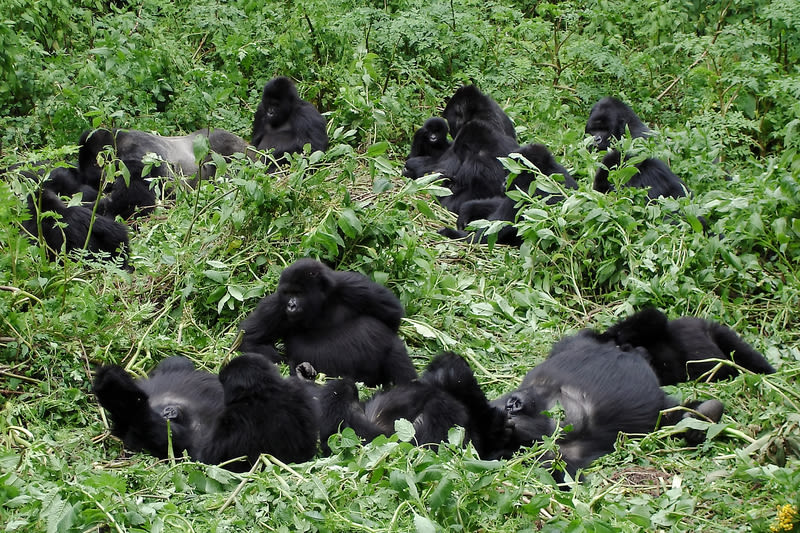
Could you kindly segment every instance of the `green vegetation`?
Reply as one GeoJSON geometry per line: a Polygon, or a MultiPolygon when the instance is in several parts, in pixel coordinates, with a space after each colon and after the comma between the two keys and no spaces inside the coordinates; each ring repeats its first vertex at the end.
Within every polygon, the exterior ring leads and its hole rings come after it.
{"type": "Polygon", "coordinates": [[[518,531],[757,531],[798,526],[787,504],[800,505],[800,152],[800,4],[793,0],[495,1],[385,0],[214,1],[0,0],[0,166],[35,160],[72,161],[80,131],[97,125],[127,127],[176,135],[210,125],[248,137],[263,83],[279,73],[296,79],[302,96],[327,113],[332,148],[322,157],[297,157],[289,169],[269,176],[261,165],[233,160],[223,178],[184,192],[137,226],[131,237],[135,274],[88,262],[47,263],[19,232],[30,184],[13,175],[0,180],[0,427],[0,521],[6,531],[518,531]],[[107,435],[104,415],[91,396],[92,368],[111,361],[143,373],[166,356],[182,354],[217,372],[235,338],[237,323],[273,288],[283,267],[308,254],[366,274],[398,293],[408,312],[400,330],[419,369],[442,348],[465,354],[490,397],[512,389],[558,338],[582,327],[603,328],[647,303],[673,316],[695,314],[729,324],[781,369],[771,377],[745,375],[727,383],[686,383],[669,391],[682,398],[716,396],[727,405],[722,425],[709,428],[710,440],[695,450],[664,429],[640,439],[621,435],[616,452],[593,464],[585,483],[561,492],[535,461],[549,443],[502,462],[482,462],[470,448],[419,449],[392,438],[361,447],[348,431],[334,443],[335,455],[296,466],[265,460],[263,468],[244,476],[188,461],[162,462],[141,454],[120,460],[121,445],[107,435]],[[545,142],[580,182],[580,190],[559,206],[529,198],[521,227],[528,242],[520,249],[466,245],[443,240],[434,230],[455,220],[431,200],[436,184],[407,182],[399,173],[413,133],[462,82],[473,81],[500,103],[517,124],[521,142],[545,142]],[[646,205],[641,190],[601,196],[590,190],[598,156],[585,149],[583,129],[592,102],[609,93],[627,101],[660,135],[637,146],[669,162],[694,192],[693,198],[646,205]],[[704,237],[693,222],[703,214],[720,237],[704,237]]]}

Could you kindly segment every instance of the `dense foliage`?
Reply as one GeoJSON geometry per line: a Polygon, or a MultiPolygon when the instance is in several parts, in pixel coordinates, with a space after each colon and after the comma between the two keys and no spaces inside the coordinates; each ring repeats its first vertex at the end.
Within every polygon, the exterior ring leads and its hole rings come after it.
{"type": "Polygon", "coordinates": [[[226,177],[185,191],[136,227],[131,237],[135,273],[89,262],[50,263],[19,232],[31,183],[12,173],[0,181],[0,369],[0,515],[7,531],[328,530],[762,531],[800,529],[790,510],[800,505],[800,344],[800,33],[800,3],[789,1],[576,0],[567,2],[398,0],[188,1],[0,0],[0,166],[42,160],[73,161],[80,131],[101,125],[134,128],[173,136],[211,125],[248,137],[262,87],[274,75],[295,78],[302,96],[327,114],[332,147],[323,155],[297,157],[287,170],[268,175],[263,165],[237,159],[223,169],[226,177]],[[310,255],[368,275],[397,292],[407,309],[400,331],[418,368],[445,347],[467,356],[490,397],[512,389],[560,336],[584,327],[602,328],[648,303],[676,316],[691,314],[727,323],[767,356],[780,372],[712,384],[690,383],[669,390],[681,398],[716,396],[727,405],[722,424],[709,429],[709,441],[695,450],[665,429],[641,439],[621,435],[616,452],[597,462],[573,491],[561,491],[535,462],[550,442],[503,462],[487,462],[456,446],[420,450],[394,437],[361,447],[347,431],[333,445],[334,455],[296,466],[264,459],[264,468],[246,476],[187,461],[161,462],[140,454],[125,459],[90,391],[92,369],[109,361],[142,373],[168,355],[182,354],[217,372],[235,338],[237,324],[276,283],[281,269],[298,258],[310,255]],[[556,206],[523,197],[522,249],[447,242],[434,231],[455,221],[432,201],[436,183],[404,181],[399,172],[414,130],[440,109],[455,88],[471,80],[493,96],[515,121],[521,142],[545,142],[580,182],[580,190],[556,206]],[[586,149],[583,128],[591,103],[609,93],[626,100],[659,134],[635,146],[668,162],[695,193],[691,198],[646,204],[644,191],[626,190],[605,196],[590,190],[599,157],[586,149]],[[700,232],[699,214],[711,221],[711,237],[700,232]]]}

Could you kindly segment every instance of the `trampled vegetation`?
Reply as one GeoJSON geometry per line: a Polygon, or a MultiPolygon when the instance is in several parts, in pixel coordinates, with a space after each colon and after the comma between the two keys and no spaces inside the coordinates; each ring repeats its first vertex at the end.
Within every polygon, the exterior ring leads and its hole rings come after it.
{"type": "Polygon", "coordinates": [[[6,531],[362,531],[540,531],[789,531],[800,527],[786,505],[800,506],[800,317],[800,4],[793,0],[716,1],[417,1],[355,2],[351,0],[250,1],[0,0],[0,166],[43,160],[74,162],[79,134],[92,126],[123,127],[176,135],[207,127],[225,128],[248,139],[262,87],[275,75],[288,75],[327,118],[332,147],[323,155],[297,156],[286,170],[268,175],[263,166],[240,158],[226,166],[225,177],[183,190],[131,230],[133,274],[106,264],[68,260],[52,263],[20,233],[27,195],[35,186],[14,173],[0,180],[0,445],[0,515],[6,531]],[[692,448],[666,428],[641,438],[620,435],[616,452],[597,461],[574,489],[562,492],[536,460],[552,443],[525,450],[508,461],[482,461],[470,447],[416,448],[392,436],[363,447],[347,432],[333,442],[334,455],[288,466],[265,458],[263,468],[245,476],[190,461],[160,461],[143,454],[124,457],[91,393],[92,370],[100,363],[117,363],[141,374],[169,355],[186,355],[202,368],[218,371],[236,337],[237,325],[275,285],[283,267],[304,256],[319,257],[340,269],[360,271],[395,291],[407,310],[400,332],[418,369],[443,348],[465,355],[490,398],[513,389],[561,336],[585,327],[601,329],[649,303],[673,316],[696,315],[731,325],[779,370],[772,376],[748,375],[717,383],[687,383],[667,389],[678,398],[717,397],[727,405],[721,424],[710,426],[706,444],[692,448]],[[491,94],[514,120],[520,141],[546,143],[581,185],[564,203],[549,206],[539,199],[525,199],[521,249],[450,242],[435,232],[455,220],[432,199],[437,185],[400,177],[412,133],[466,81],[491,94]],[[635,145],[668,162],[694,193],[691,198],[646,203],[645,191],[626,189],[605,196],[590,190],[599,156],[588,150],[583,128],[592,103],[609,93],[624,99],[658,134],[635,145]],[[694,223],[700,214],[710,221],[710,238],[694,223]]]}

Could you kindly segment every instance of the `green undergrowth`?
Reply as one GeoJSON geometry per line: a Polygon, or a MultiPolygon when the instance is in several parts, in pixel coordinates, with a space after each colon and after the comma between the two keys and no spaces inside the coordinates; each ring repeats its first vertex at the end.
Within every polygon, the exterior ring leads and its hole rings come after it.
{"type": "MultiPolygon", "coordinates": [[[[211,125],[248,137],[263,83],[279,73],[296,79],[300,93],[326,113],[332,145],[326,153],[302,154],[276,173],[244,158],[219,165],[218,176],[191,188],[175,180],[155,214],[131,226],[132,274],[111,265],[68,257],[52,263],[20,233],[26,197],[36,186],[16,171],[0,178],[0,515],[6,531],[768,531],[779,522],[777,507],[800,504],[800,341],[800,136],[798,12],[791,2],[462,2],[314,0],[273,2],[0,0],[0,166],[39,161],[73,162],[80,131],[94,126],[130,127],[173,136],[211,125]],[[399,330],[419,370],[441,349],[464,354],[490,398],[511,391],[559,338],[585,327],[602,329],[645,305],[656,305],[671,316],[696,315],[729,324],[779,368],[775,376],[744,375],[726,382],[681,384],[667,390],[679,400],[717,397],[727,406],[721,422],[707,428],[708,441],[694,448],[665,428],[646,436],[620,435],[615,452],[598,460],[570,490],[561,490],[536,460],[553,447],[552,439],[504,461],[483,461],[454,429],[447,444],[429,449],[413,447],[403,423],[397,435],[361,447],[349,430],[333,438],[333,455],[287,466],[266,456],[251,473],[239,475],[214,466],[125,454],[90,392],[93,369],[114,362],[142,375],[167,356],[182,355],[215,373],[231,355],[238,324],[275,285],[282,268],[307,255],[339,268],[360,271],[397,293],[407,312],[399,330]],[[492,95],[514,119],[521,143],[544,142],[579,182],[579,189],[554,206],[519,192],[521,249],[447,241],[435,231],[456,219],[434,201],[444,191],[435,177],[411,183],[400,175],[413,131],[440,109],[457,86],[470,80],[492,95]],[[601,155],[588,150],[583,128],[591,103],[608,93],[623,97],[658,134],[649,140],[622,141],[623,150],[665,159],[693,192],[689,198],[647,202],[644,191],[624,189],[603,196],[590,189],[601,155]]],[[[624,183],[629,167],[610,172],[611,182],[624,183]]],[[[539,187],[553,189],[557,184],[542,177],[539,187]]]]}

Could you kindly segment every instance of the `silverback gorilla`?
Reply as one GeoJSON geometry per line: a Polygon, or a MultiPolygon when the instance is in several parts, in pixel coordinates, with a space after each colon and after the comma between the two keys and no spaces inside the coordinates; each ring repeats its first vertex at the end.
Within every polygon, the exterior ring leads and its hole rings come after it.
{"type": "MultiPolygon", "coordinates": [[[[585,330],[555,343],[546,360],[528,372],[518,389],[494,401],[497,407],[505,407],[512,427],[512,438],[498,456],[508,456],[522,446],[529,446],[556,432],[558,426],[562,431],[557,442],[568,473],[572,476],[599,457],[612,452],[619,432],[638,434],[648,433],[660,425],[673,425],[689,415],[689,411],[673,410],[661,413],[665,409],[676,407],[676,402],[662,391],[657,378],[641,350],[623,351],[612,342],[598,340],[596,332],[585,330]],[[564,411],[561,419],[550,415],[559,404],[564,411]]],[[[719,421],[724,406],[716,399],[690,404],[690,408],[709,421],[719,421]]],[[[701,432],[690,430],[685,433],[685,438],[695,443],[703,439],[701,432]]]]}
{"type": "Polygon", "coordinates": [[[276,361],[280,360],[274,344],[279,340],[283,341],[286,357],[294,374],[296,365],[308,362],[318,371],[333,376],[346,376],[365,383],[369,386],[406,383],[417,377],[416,371],[397,332],[404,310],[399,300],[391,291],[357,272],[335,271],[315,260],[306,258],[297,261],[282,272],[276,291],[262,299],[255,310],[240,326],[244,333],[240,348],[243,352],[260,353],[276,361]]]}
{"type": "Polygon", "coordinates": [[[112,433],[123,441],[126,448],[135,451],[144,451],[160,458],[168,457],[170,439],[175,456],[185,451],[194,459],[211,464],[225,463],[226,468],[236,471],[247,471],[263,453],[268,453],[283,461],[300,462],[313,458],[317,450],[318,424],[314,399],[299,378],[282,378],[274,365],[258,354],[245,354],[230,361],[218,375],[196,370],[191,361],[183,357],[173,357],[163,360],[147,377],[134,380],[122,367],[115,365],[102,366],[96,373],[94,391],[99,403],[110,413],[113,424],[112,433]]]}

